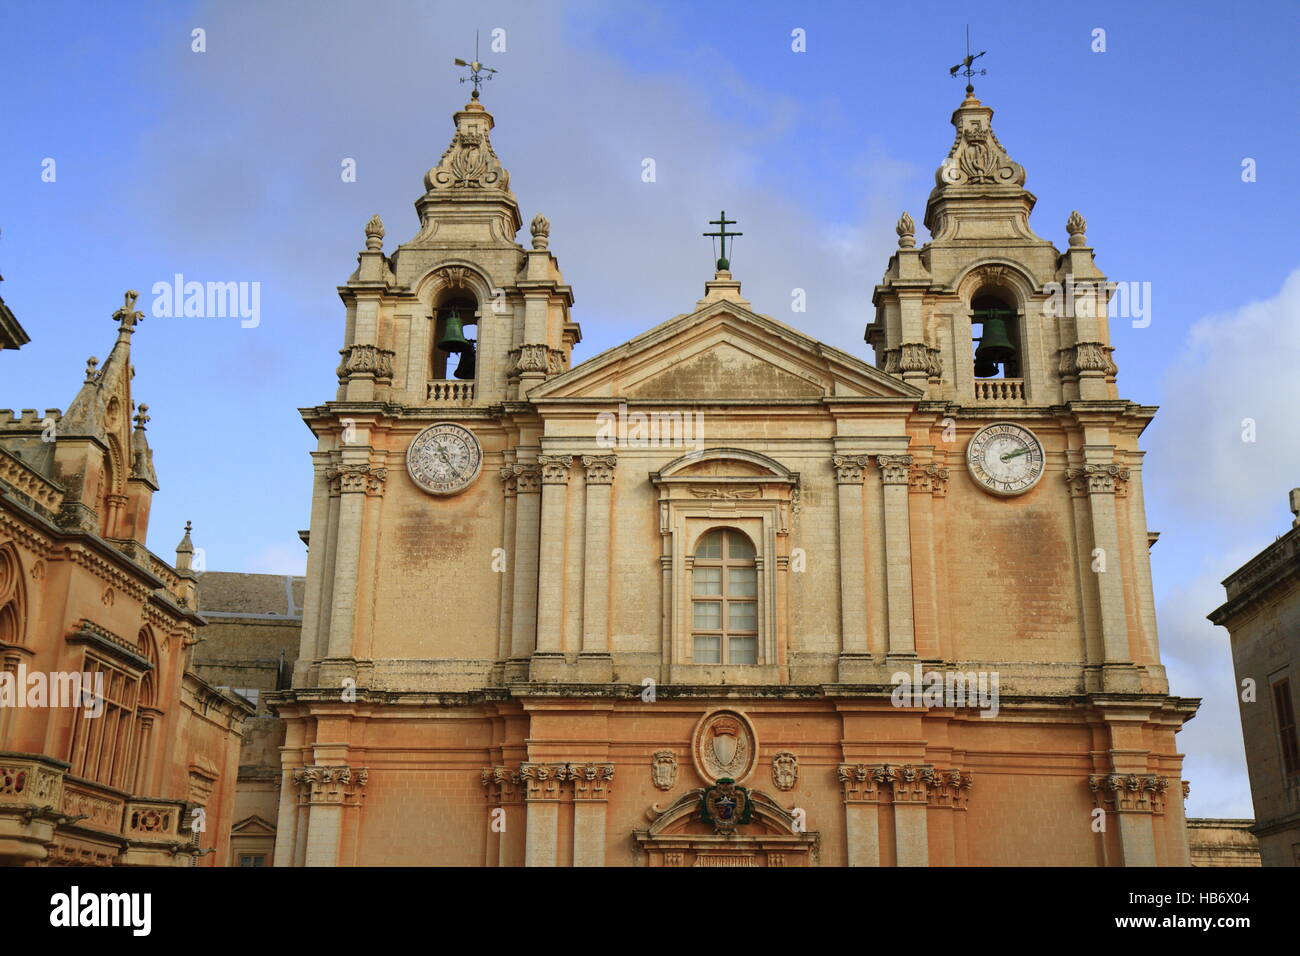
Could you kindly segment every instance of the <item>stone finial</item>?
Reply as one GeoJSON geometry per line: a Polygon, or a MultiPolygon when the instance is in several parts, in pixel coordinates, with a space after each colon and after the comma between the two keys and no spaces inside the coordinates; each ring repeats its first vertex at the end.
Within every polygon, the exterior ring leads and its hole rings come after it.
{"type": "Polygon", "coordinates": [[[135,425],[139,431],[144,431],[146,425],[151,419],[148,413],[149,405],[141,403],[138,407],[138,411],[134,418],[135,425]]]}
{"type": "Polygon", "coordinates": [[[97,372],[98,360],[96,357],[92,356],[87,359],[85,374],[85,384],[93,384],[98,374],[97,372]]]}
{"type": "Polygon", "coordinates": [[[1293,527],[1300,527],[1300,487],[1289,491],[1289,503],[1290,509],[1295,517],[1293,521],[1293,527]]]}
{"type": "Polygon", "coordinates": [[[183,537],[176,548],[176,562],[175,567],[177,571],[186,572],[192,571],[192,557],[194,553],[194,547],[191,539],[192,523],[187,520],[183,537]]]}
{"type": "Polygon", "coordinates": [[[382,242],[385,235],[385,228],[381,217],[376,214],[371,217],[365,226],[366,246],[367,251],[382,251],[382,242]]]}
{"type": "Polygon", "coordinates": [[[1085,246],[1087,241],[1085,233],[1087,228],[1086,219],[1075,209],[1067,219],[1066,227],[1069,237],[1069,246],[1085,246]]]}
{"type": "Polygon", "coordinates": [[[896,231],[899,237],[898,241],[899,247],[907,249],[915,247],[915,221],[905,210],[901,215],[896,225],[896,231]]]}
{"type": "Polygon", "coordinates": [[[144,313],[134,308],[140,294],[134,290],[128,290],[124,295],[124,305],[113,314],[112,318],[119,322],[120,330],[133,331],[138,322],[143,320],[144,313]]]}
{"type": "Polygon", "coordinates": [[[549,240],[550,223],[547,218],[539,214],[531,222],[530,229],[532,236],[532,247],[536,250],[544,250],[548,248],[549,240]]]}

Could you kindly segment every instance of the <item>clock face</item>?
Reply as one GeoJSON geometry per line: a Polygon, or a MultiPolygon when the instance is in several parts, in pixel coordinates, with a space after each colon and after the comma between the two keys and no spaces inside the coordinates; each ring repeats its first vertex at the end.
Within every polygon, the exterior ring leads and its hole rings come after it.
{"type": "Polygon", "coordinates": [[[482,464],[482,448],[473,433],[461,426],[451,423],[438,423],[428,427],[419,433],[407,450],[407,468],[412,480],[425,491],[437,495],[449,495],[459,493],[469,486],[479,474],[482,464]]]}
{"type": "Polygon", "coordinates": [[[1010,423],[994,423],[983,428],[972,437],[967,449],[967,461],[970,472],[980,486],[994,494],[1008,496],[1024,493],[1033,487],[1043,476],[1045,461],[1043,447],[1034,434],[1026,428],[1010,423]]]}

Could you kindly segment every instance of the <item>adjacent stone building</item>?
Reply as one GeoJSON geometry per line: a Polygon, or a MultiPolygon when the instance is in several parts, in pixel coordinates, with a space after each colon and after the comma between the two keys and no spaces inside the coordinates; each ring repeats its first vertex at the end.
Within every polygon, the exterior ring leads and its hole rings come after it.
{"type": "Polygon", "coordinates": [[[489,137],[495,121],[476,98],[455,114],[452,144],[425,177],[417,234],[387,255],[379,216],[368,223],[358,267],[340,291],[346,310],[337,395],[301,412],[318,440],[301,647],[291,686],[271,703],[287,722],[275,865],[660,866],[1188,865],[1177,732],[1199,702],[1170,695],[1157,639],[1138,439],[1156,410],[1119,397],[1107,323],[1108,288],[1076,212],[1064,251],[1032,231],[1025,174],[993,134],[990,110],[969,93],[951,118],[957,134],[924,210],[931,239],[918,248],[913,219],[904,213],[866,333],[875,365],[755,310],[724,255],[693,307],[627,342],[575,365],[581,334],[544,216],[532,218],[530,249],[515,241],[524,219],[489,137]]]}
{"type": "Polygon", "coordinates": [[[1238,819],[1193,818],[1187,820],[1190,864],[1196,867],[1261,867],[1259,842],[1252,832],[1254,821],[1238,819]]]}
{"type": "Polygon", "coordinates": [[[206,680],[238,695],[257,709],[245,722],[232,819],[230,862],[234,866],[270,866],[273,859],[280,790],[280,749],[284,739],[284,722],[268,711],[266,696],[287,687],[299,646],[305,578],[292,576],[219,572],[205,572],[198,577],[198,607],[207,625],[194,652],[194,667],[206,680]]]}
{"type": "Polygon", "coordinates": [[[103,365],[90,358],[81,387],[67,411],[0,410],[0,865],[226,865],[242,721],[253,708],[201,679],[191,667],[192,650],[203,622],[196,611],[192,545],[187,531],[173,566],[145,548],[151,499],[159,485],[146,435],[147,407],[133,402],[130,342],[140,318],[132,291],[116,314],[118,337],[103,365]]]}
{"type": "Polygon", "coordinates": [[[1289,492],[1294,527],[1223,581],[1228,600],[1207,617],[1229,631],[1247,762],[1255,814],[1254,832],[1264,866],[1300,866],[1300,741],[1295,717],[1300,708],[1300,488],[1289,492]]]}

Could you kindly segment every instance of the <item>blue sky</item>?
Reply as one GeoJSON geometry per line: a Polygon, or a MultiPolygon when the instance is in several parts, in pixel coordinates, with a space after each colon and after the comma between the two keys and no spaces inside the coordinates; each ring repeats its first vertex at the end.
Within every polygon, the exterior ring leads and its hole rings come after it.
{"type": "Polygon", "coordinates": [[[863,357],[871,293],[894,245],[893,223],[904,208],[920,223],[934,172],[953,141],[949,117],[962,95],[947,69],[962,57],[967,22],[989,73],[975,82],[1003,145],[1027,170],[1037,232],[1064,247],[1066,216],[1080,209],[1100,266],[1111,279],[1152,284],[1152,324],[1112,323],[1122,396],[1163,408],[1145,437],[1148,522],[1163,535],[1152,554],[1164,652],[1175,692],[1207,701],[1183,735],[1193,815],[1250,816],[1226,635],[1202,619],[1223,597],[1217,581],[1289,527],[1285,492],[1300,481],[1295,421],[1300,355],[1296,71],[1299,8],[1290,2],[1109,4],[645,3],[8,3],[5,10],[0,165],[0,291],[34,340],[0,365],[0,407],[67,407],[89,355],[105,356],[124,288],[142,291],[168,278],[261,282],[261,322],[148,317],[133,340],[136,398],[151,405],[150,437],[163,490],[155,498],[149,547],[169,556],[188,518],[213,570],[301,571],[309,502],[311,437],[295,409],[333,398],[343,315],[335,289],[351,273],[371,213],[385,217],[388,249],[412,236],[422,175],[448,145],[452,113],[467,97],[450,59],[471,54],[474,30],[506,29],[506,48],[483,98],[499,124],[492,138],[528,220],[541,211],[552,221],[551,247],[574,288],[584,359],[693,306],[710,271],[712,250],[699,235],[721,207],[741,221],[732,267],[755,307],[863,357]],[[791,289],[807,289],[808,313],[790,313],[791,289]],[[1241,442],[1242,418],[1257,419],[1258,441],[1241,442]],[[642,158],[656,159],[657,183],[640,181],[642,158]],[[207,30],[207,52],[191,52],[193,28],[207,30]],[[807,53],[791,52],[793,29],[807,31],[807,53]],[[357,160],[357,182],[339,177],[343,158],[357,160]],[[1257,182],[1242,182],[1242,159],[1256,160],[1257,182]],[[1106,30],[1106,52],[1092,52],[1093,29],[1106,30]],[[44,159],[56,160],[56,181],[41,181],[44,159]]]}

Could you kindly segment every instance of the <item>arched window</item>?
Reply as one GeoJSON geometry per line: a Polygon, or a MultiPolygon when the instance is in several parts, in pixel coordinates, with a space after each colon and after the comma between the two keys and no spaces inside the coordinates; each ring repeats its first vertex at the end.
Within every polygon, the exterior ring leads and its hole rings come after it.
{"type": "Polygon", "coordinates": [[[971,300],[971,325],[980,325],[980,331],[976,338],[974,353],[974,373],[977,378],[1021,378],[1021,351],[1016,310],[999,294],[980,293],[971,300]]]}
{"type": "Polygon", "coordinates": [[[474,380],[476,372],[477,322],[478,305],[472,295],[462,291],[458,291],[435,307],[434,339],[432,379],[439,380],[454,378],[460,380],[474,380]]]}
{"type": "Polygon", "coordinates": [[[0,644],[14,645],[23,643],[25,627],[25,607],[22,568],[12,547],[0,547],[0,644]]]}
{"type": "Polygon", "coordinates": [[[697,664],[751,665],[758,663],[757,572],[754,546],[746,535],[735,529],[726,528],[710,531],[699,540],[692,565],[692,612],[693,662],[697,664]]]}

